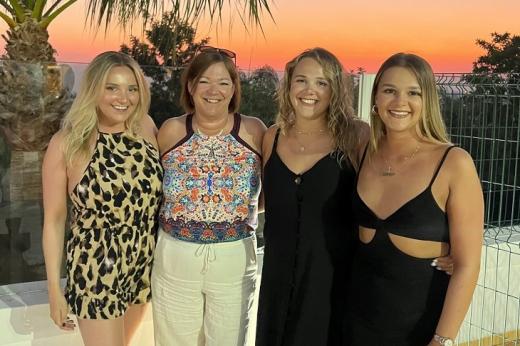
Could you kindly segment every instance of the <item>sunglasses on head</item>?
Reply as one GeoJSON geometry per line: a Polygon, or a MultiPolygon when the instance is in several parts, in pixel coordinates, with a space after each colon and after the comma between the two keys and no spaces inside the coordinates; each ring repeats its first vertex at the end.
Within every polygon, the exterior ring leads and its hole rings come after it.
{"type": "Polygon", "coordinates": [[[206,45],[204,46],[199,47],[198,52],[201,53],[212,53],[214,52],[232,59],[236,67],[236,53],[232,51],[227,49],[214,47],[206,45]]]}

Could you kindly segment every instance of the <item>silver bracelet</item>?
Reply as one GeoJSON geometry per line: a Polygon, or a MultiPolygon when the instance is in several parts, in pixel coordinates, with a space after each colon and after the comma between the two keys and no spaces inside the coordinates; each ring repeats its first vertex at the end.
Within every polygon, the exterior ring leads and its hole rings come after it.
{"type": "Polygon", "coordinates": [[[447,337],[444,337],[437,334],[434,334],[433,339],[442,346],[453,346],[454,344],[453,340],[447,337]]]}

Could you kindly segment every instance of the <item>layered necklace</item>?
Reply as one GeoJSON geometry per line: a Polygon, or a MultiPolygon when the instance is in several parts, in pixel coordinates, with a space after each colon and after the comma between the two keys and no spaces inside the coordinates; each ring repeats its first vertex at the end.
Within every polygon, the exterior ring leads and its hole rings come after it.
{"type": "Polygon", "coordinates": [[[308,144],[304,144],[300,141],[299,136],[300,136],[321,135],[326,133],[326,129],[310,130],[301,130],[293,126],[296,141],[299,147],[299,151],[302,153],[305,152],[308,144]]]}
{"type": "Polygon", "coordinates": [[[414,150],[411,154],[403,157],[403,162],[400,167],[399,171],[395,170],[395,164],[393,167],[392,165],[388,159],[381,153],[381,157],[383,158],[385,165],[383,169],[380,173],[383,176],[390,177],[394,176],[400,172],[415,156],[419,150],[421,145],[417,145],[414,150]]]}

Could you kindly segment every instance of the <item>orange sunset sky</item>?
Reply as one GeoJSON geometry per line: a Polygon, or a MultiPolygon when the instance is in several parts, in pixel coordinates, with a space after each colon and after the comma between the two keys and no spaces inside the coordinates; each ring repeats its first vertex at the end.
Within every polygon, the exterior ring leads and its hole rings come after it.
{"type": "MultiPolygon", "coordinates": [[[[211,36],[210,44],[230,49],[238,53],[238,65],[243,69],[255,68],[267,64],[278,70],[283,70],[284,64],[305,48],[320,46],[330,50],[338,56],[348,70],[362,67],[369,72],[375,72],[383,60],[393,53],[400,51],[416,53],[426,58],[437,72],[467,72],[471,70],[473,61],[484,52],[474,44],[477,37],[489,40],[491,32],[520,34],[520,0],[432,0],[276,0],[271,6],[275,23],[266,14],[263,21],[265,38],[257,29],[247,33],[236,15],[233,26],[227,24],[229,16],[225,15],[223,24],[217,32],[214,24],[211,28],[205,19],[200,21],[198,36],[211,36]]],[[[120,28],[112,27],[106,37],[102,28],[96,35],[85,23],[85,8],[81,0],[59,17],[49,28],[50,40],[57,52],[58,61],[69,62],[88,62],[97,54],[106,50],[117,50],[122,42],[128,41],[130,33],[141,37],[140,25],[135,25],[132,31],[123,32],[120,28]]],[[[0,22],[0,34],[7,29],[5,23],[0,22]]],[[[0,46],[2,52],[4,43],[2,39],[0,46]]]]}

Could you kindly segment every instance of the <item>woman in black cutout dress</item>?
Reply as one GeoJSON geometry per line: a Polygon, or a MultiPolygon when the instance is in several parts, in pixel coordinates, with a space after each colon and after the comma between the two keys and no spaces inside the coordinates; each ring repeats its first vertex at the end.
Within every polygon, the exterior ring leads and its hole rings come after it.
{"type": "Polygon", "coordinates": [[[266,221],[264,229],[265,247],[258,315],[256,345],[261,346],[294,345],[341,345],[341,322],[345,310],[344,301],[346,288],[345,273],[349,271],[352,238],[352,218],[349,214],[351,193],[356,173],[350,160],[358,150],[358,140],[364,124],[354,118],[341,64],[332,54],[321,48],[316,48],[302,53],[286,65],[284,83],[280,91],[280,113],[277,124],[269,129],[264,139],[264,188],[266,221]]]}
{"type": "Polygon", "coordinates": [[[359,244],[353,263],[349,310],[351,315],[346,323],[350,346],[431,346],[438,345],[451,346],[471,301],[479,270],[483,228],[483,201],[481,188],[472,159],[464,150],[454,147],[449,143],[440,112],[434,77],[430,66],[425,60],[415,55],[399,53],[389,58],[382,66],[376,76],[372,94],[371,139],[361,161],[352,206],[359,222],[359,244]],[[431,267],[429,258],[438,253],[439,249],[449,252],[455,264],[451,278],[431,267]],[[418,241],[430,241],[434,243],[418,243],[418,241]]]}

